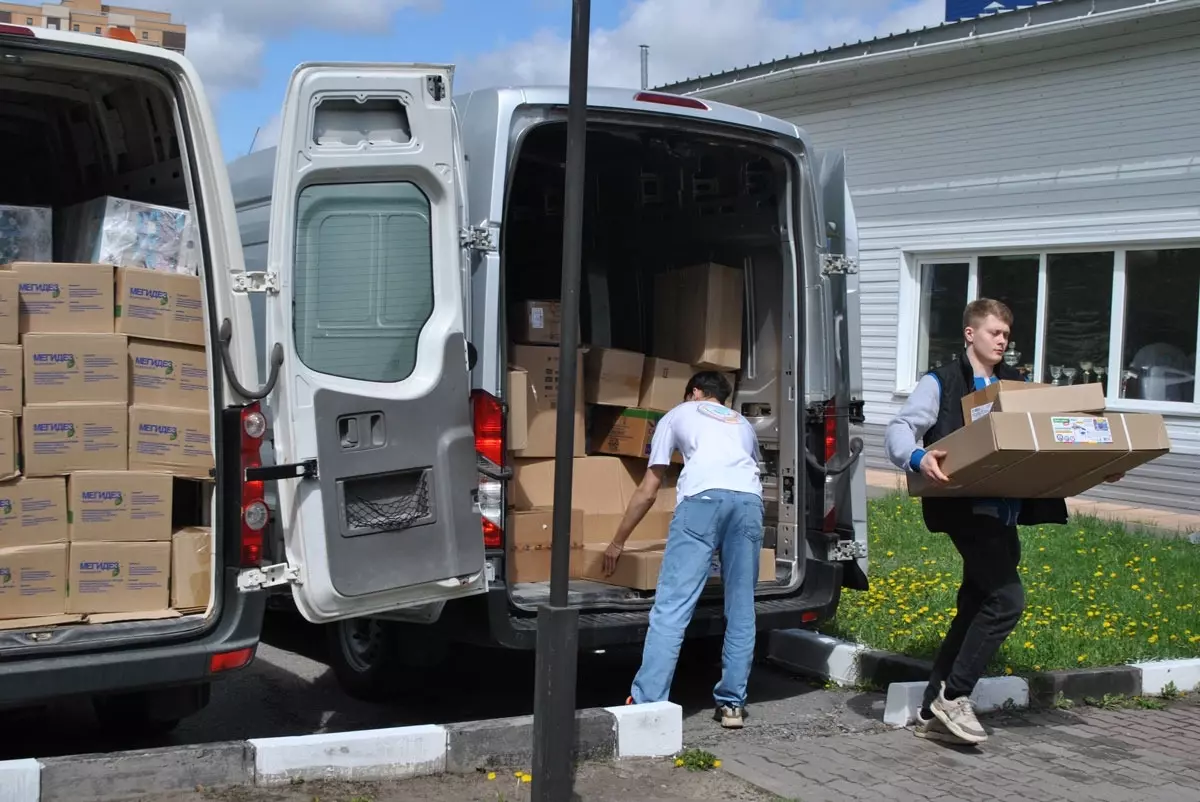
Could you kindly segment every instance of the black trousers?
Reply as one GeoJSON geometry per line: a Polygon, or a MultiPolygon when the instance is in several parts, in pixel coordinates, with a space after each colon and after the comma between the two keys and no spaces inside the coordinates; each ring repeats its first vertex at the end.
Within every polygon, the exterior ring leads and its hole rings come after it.
{"type": "Polygon", "coordinates": [[[970,694],[994,656],[1019,622],[1025,607],[1024,591],[1018,571],[1021,548],[1016,527],[1006,526],[997,518],[977,514],[964,527],[950,531],[950,537],[963,559],[963,579],[957,597],[957,611],[937,656],[924,699],[925,709],[936,699],[942,682],[946,682],[946,699],[953,699],[970,694]]]}

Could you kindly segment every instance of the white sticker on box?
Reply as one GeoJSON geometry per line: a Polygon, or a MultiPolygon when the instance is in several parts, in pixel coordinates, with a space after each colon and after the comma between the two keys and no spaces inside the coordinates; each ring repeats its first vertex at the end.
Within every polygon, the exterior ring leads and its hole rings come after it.
{"type": "Polygon", "coordinates": [[[1072,417],[1051,417],[1051,423],[1055,441],[1059,443],[1072,444],[1113,444],[1113,438],[1108,419],[1101,417],[1070,416],[1072,417]]]}
{"type": "Polygon", "coordinates": [[[993,407],[993,403],[989,401],[989,403],[973,408],[971,414],[972,423],[990,413],[993,407]]]}
{"type": "Polygon", "coordinates": [[[540,329],[544,328],[544,309],[539,306],[533,306],[530,311],[530,324],[533,329],[540,329]]]}

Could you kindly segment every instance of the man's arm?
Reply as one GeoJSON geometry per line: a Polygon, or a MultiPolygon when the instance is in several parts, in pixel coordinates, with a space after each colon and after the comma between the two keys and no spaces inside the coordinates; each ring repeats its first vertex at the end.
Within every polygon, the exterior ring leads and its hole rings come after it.
{"type": "Polygon", "coordinates": [[[623,552],[624,546],[633,531],[641,522],[655,502],[668,466],[652,465],[647,470],[642,481],[634,492],[616,533],[605,554],[604,571],[606,576],[611,575],[615,570],[617,562],[623,552]]]}
{"type": "Polygon", "coordinates": [[[890,461],[897,467],[905,471],[929,473],[929,469],[936,468],[936,462],[941,453],[937,451],[933,459],[925,460],[929,453],[919,445],[919,441],[936,422],[940,408],[941,387],[935,376],[927,374],[920,380],[896,417],[888,424],[885,434],[885,451],[890,461]]]}

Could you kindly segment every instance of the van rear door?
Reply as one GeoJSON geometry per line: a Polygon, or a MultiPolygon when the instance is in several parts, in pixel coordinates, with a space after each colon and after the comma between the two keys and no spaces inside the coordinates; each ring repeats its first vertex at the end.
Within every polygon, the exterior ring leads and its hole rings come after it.
{"type": "Polygon", "coordinates": [[[359,65],[301,64],[291,76],[283,108],[271,207],[267,269],[278,276],[278,292],[267,295],[267,343],[283,343],[284,359],[272,398],[277,464],[291,467],[296,477],[278,481],[279,510],[289,564],[299,569],[292,591],[301,613],[312,622],[334,621],[480,593],[487,589],[480,515],[474,499],[477,481],[464,322],[458,147],[451,97],[452,67],[433,65],[359,65]]]}

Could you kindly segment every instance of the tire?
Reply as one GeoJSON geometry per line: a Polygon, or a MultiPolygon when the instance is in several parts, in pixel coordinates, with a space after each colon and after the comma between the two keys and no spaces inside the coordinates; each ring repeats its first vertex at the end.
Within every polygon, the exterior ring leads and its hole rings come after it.
{"type": "Polygon", "coordinates": [[[207,704],[209,697],[209,685],[108,696],[95,697],[92,701],[97,720],[104,731],[117,737],[138,738],[163,736],[173,731],[186,716],[199,711],[207,704]]]}
{"type": "Polygon", "coordinates": [[[426,675],[441,666],[446,654],[445,644],[432,627],[407,624],[363,617],[334,623],[326,626],[330,665],[342,689],[350,696],[367,702],[385,702],[395,700],[402,689],[427,680],[426,675]]]}

